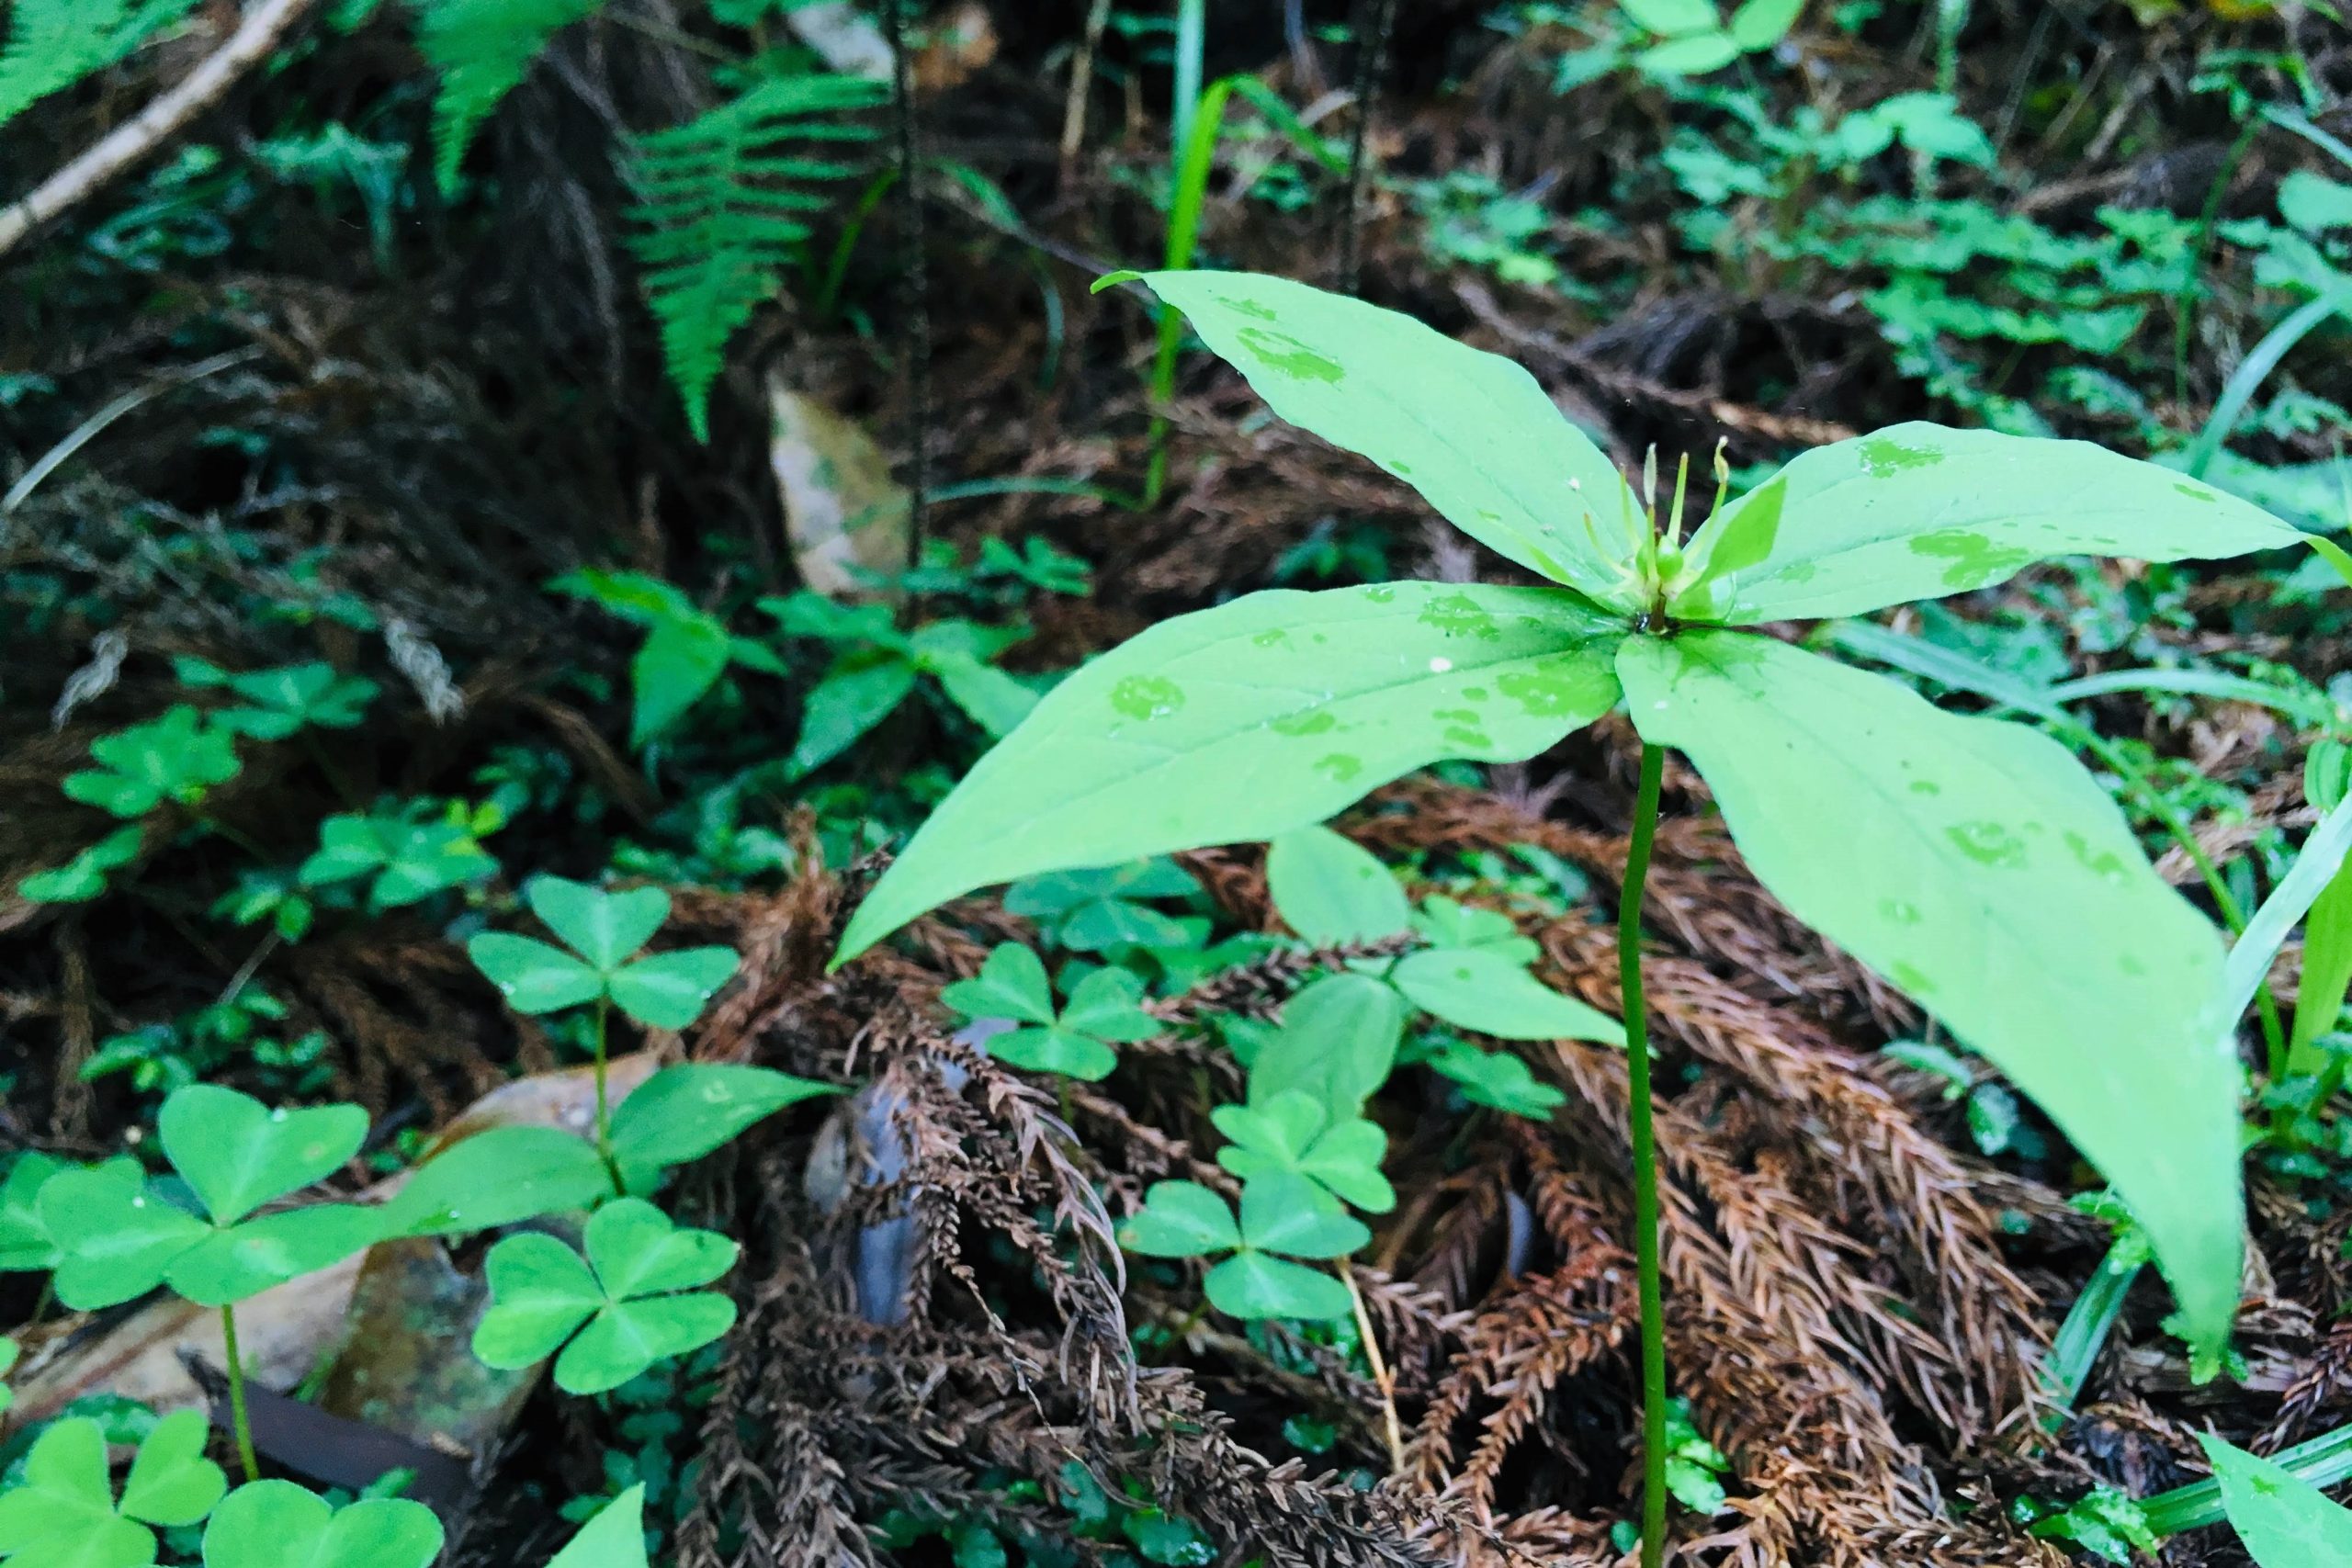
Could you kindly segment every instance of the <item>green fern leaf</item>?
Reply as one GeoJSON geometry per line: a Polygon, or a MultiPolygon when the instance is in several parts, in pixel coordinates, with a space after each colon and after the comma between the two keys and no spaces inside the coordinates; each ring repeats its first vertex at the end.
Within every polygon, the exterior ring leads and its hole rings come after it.
{"type": "Polygon", "coordinates": [[[441,78],[435,106],[435,178],[445,193],[454,188],[465,152],[478,129],[508,93],[521,82],[533,61],[557,31],[596,12],[604,0],[415,0],[420,12],[418,48],[441,78]]]}
{"type": "Polygon", "coordinates": [[[194,8],[195,0],[16,0],[6,51],[0,51],[0,123],[4,123],[35,102],[125,58],[148,39],[194,8]]]}
{"type": "Polygon", "coordinates": [[[850,163],[792,154],[784,148],[790,142],[856,143],[871,141],[877,131],[854,116],[886,98],[886,85],[856,77],[817,73],[766,79],[682,126],[647,136],[639,141],[633,175],[640,197],[629,245],[640,264],[643,291],[660,325],[665,359],[696,438],[707,440],[707,393],[721,370],[726,344],[762,303],[775,296],[823,197],[805,187],[854,175],[850,163]]]}

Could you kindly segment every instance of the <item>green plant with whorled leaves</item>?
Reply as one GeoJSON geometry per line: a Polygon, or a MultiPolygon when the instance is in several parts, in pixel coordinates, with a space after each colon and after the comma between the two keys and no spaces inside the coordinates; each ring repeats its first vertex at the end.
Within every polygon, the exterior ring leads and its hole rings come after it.
{"type": "Polygon", "coordinates": [[[1792,911],[1915,998],[2041,1103],[2142,1218],[2202,1359],[2219,1357],[2236,1303],[2243,1227],[2235,1061],[2217,1045],[2235,1022],[2222,1003],[2222,947],[2213,925],[2156,876],[2112,800],[2060,744],[2019,724],[1946,713],[1904,688],[1755,630],[1993,586],[2038,559],[2090,551],[2167,560],[2299,546],[2299,532],[2210,486],[2091,446],[1910,423],[1804,454],[1683,538],[1684,480],[1662,508],[1654,477],[1639,495],[1522,369],[1396,314],[1274,277],[1187,271],[1143,277],[1283,416],[1409,482],[1451,523],[1551,586],[1400,582],[1314,592],[1262,592],[1156,626],[1069,676],[961,783],[875,888],[843,933],[839,963],[942,901],[996,881],[1287,832],[1326,818],[1380,784],[1437,760],[1522,761],[1623,703],[1643,741],[1641,781],[1620,911],[1644,1337],[1646,1562],[1663,1554],[1666,1388],[1657,1239],[1657,1199],[1639,916],[1668,748],[1680,749],[1705,778],[1752,871],[1792,911]]]}

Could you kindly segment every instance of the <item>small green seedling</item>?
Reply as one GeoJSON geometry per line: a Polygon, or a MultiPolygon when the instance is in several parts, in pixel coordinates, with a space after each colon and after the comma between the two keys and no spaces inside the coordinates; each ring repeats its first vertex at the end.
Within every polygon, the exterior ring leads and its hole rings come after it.
{"type": "Polygon", "coordinates": [[[534,1015],[590,1003],[611,1004],[643,1025],[675,1030],[693,1023],[710,997],[732,976],[741,960],[732,948],[703,945],[639,958],[639,952],[666,920],[673,906],[668,892],[653,886],[613,893],[560,877],[544,875],[532,878],[523,893],[527,905],[572,952],[527,937],[500,932],[480,934],[468,942],[469,956],[517,1011],[534,1015]]]}
{"type": "Polygon", "coordinates": [[[612,893],[557,876],[534,877],[524,889],[525,901],[548,927],[573,950],[571,953],[535,939],[498,931],[477,935],[467,944],[469,957],[519,1013],[537,1014],[594,1003],[595,1145],[618,1187],[624,1183],[613,1153],[607,1069],[607,1022],[612,1006],[646,1026],[682,1030],[695,1021],[712,995],[732,976],[741,961],[733,949],[714,945],[636,956],[668,918],[672,906],[669,893],[655,886],[612,893]]]}
{"type": "Polygon", "coordinates": [[[428,1568],[440,1556],[444,1529],[430,1507],[399,1498],[364,1498],[338,1509],[304,1487],[285,1481],[266,1480],[243,1485],[220,1502],[207,1524],[202,1541],[203,1568],[428,1568]]]}
{"type": "Polygon", "coordinates": [[[2237,1305],[2244,1225],[2233,1000],[2215,927],[2155,874],[2116,804],[2063,745],[2026,725],[1943,712],[1909,690],[1755,630],[1988,588],[2039,560],[2095,550],[2166,561],[2302,546],[2304,535],[2210,485],[2086,445],[1907,423],[1805,453],[1735,502],[1719,458],[1717,507],[1686,545],[1687,462],[1663,505],[1653,465],[1638,493],[1519,366],[1454,343],[1409,318],[1275,277],[1172,270],[1142,277],[1282,415],[1411,483],[1449,522],[1554,587],[1419,582],[1253,594],[1158,626],[1073,673],[967,776],[885,874],[845,931],[837,963],[944,901],[994,882],[1283,834],[1326,819],[1379,784],[1442,759],[1522,761],[1623,703],[1644,747],[1619,918],[1644,1354],[1644,1568],[1663,1558],[1667,1412],[1655,1145],[1639,916],[1669,746],[1702,773],[1750,869],[1786,908],[1917,1000],[2040,1103],[2143,1220],[2204,1363],[2218,1359],[2237,1305]]]}
{"type": "Polygon", "coordinates": [[[87,902],[105,892],[108,874],[132,863],[137,857],[145,839],[145,829],[136,824],[121,828],[81,851],[62,866],[27,875],[18,885],[18,894],[28,901],[49,903],[87,902]]]}
{"type": "Polygon", "coordinates": [[[1441,1039],[1420,1061],[1455,1085],[1466,1101],[1503,1112],[1540,1122],[1546,1121],[1567,1099],[1561,1090],[1536,1078],[1524,1060],[1508,1053],[1486,1050],[1461,1040],[1441,1039]]]}
{"type": "Polygon", "coordinates": [[[1121,1246],[1139,1255],[1172,1258],[1222,1257],[1204,1280],[1208,1299],[1217,1309],[1238,1318],[1340,1319],[1351,1315],[1352,1298],[1341,1281],[1295,1260],[1343,1258],[1369,1241],[1370,1232],[1306,1177],[1274,1170],[1244,1184],[1238,1224],[1227,1199],[1189,1179],[1158,1182],[1148,1190],[1145,1205],[1120,1231],[1121,1246]]]}
{"type": "Polygon", "coordinates": [[[1718,70],[1745,54],[1772,50],[1789,34],[1803,10],[1804,0],[1742,0],[1726,22],[1713,0],[1619,0],[1620,9],[1634,24],[1658,39],[1635,54],[1632,62],[1645,73],[1656,75],[1698,75],[1718,70]]]}
{"type": "Polygon", "coordinates": [[[234,731],[216,716],[201,715],[193,705],[176,705],[154,720],[102,737],[91,743],[91,756],[101,767],[70,773],[61,786],[69,797],[126,819],[143,816],[166,801],[191,807],[199,804],[212,788],[235,777],[242,767],[235,749],[234,731]]]}
{"type": "Polygon", "coordinates": [[[739,663],[772,675],[789,672],[774,653],[755,641],[732,636],[718,617],[695,605],[673,585],[642,573],[586,569],[567,574],[548,584],[552,591],[589,601],[616,615],[647,628],[647,637],[631,664],[633,704],[630,746],[637,750],[670,730],[688,709],[713,688],[730,664],[739,663]]]}
{"type": "Polygon", "coordinates": [[[736,1304],[722,1293],[698,1290],[724,1274],[739,1256],[736,1243],[713,1231],[677,1228],[662,1212],[638,1199],[619,1199],[598,1210],[585,1226],[583,1258],[549,1235],[527,1234],[503,1239],[490,1253],[486,1269],[492,1299],[472,1339],[475,1355],[492,1369],[521,1370],[554,1356],[557,1386],[578,1395],[606,1392],[642,1373],[658,1360],[689,1352],[723,1336],[736,1320],[736,1304]]]}
{"type": "Polygon", "coordinates": [[[895,711],[915,689],[919,678],[927,678],[990,736],[1003,736],[1035,706],[1038,694],[992,662],[1024,634],[1019,627],[998,628],[958,618],[933,620],[907,632],[899,629],[887,605],[843,605],[809,592],[759,601],[788,636],[822,640],[838,649],[830,669],[807,696],[802,730],[788,764],[796,775],[805,775],[835,758],[895,711]]]}
{"type": "Polygon", "coordinates": [[[189,1526],[202,1519],[222,1498],[227,1481],[220,1468],[203,1456],[209,1427],[200,1413],[189,1410],[164,1416],[139,1446],[118,1499],[112,1485],[106,1437],[98,1422],[84,1416],[60,1420],[42,1433],[26,1458],[23,1483],[0,1495],[0,1555],[13,1568],[146,1568],[157,1559],[155,1527],[189,1526]]]}
{"type": "Polygon", "coordinates": [[[1334,1122],[1327,1107],[1306,1093],[1289,1089],[1254,1106],[1219,1106],[1211,1114],[1215,1125],[1231,1143],[1217,1153],[1220,1166],[1246,1182],[1282,1173],[1304,1178],[1335,1198],[1366,1213],[1385,1213],[1394,1208],[1396,1195],[1379,1168],[1386,1148],[1386,1135],[1377,1124],[1362,1118],[1334,1122]]]}
{"type": "Polygon", "coordinates": [[[498,871],[498,862],[480,844],[477,826],[460,807],[434,817],[399,808],[328,817],[321,825],[320,848],[303,862],[296,875],[302,886],[315,888],[368,877],[368,904],[371,912],[412,905],[442,891],[486,880],[498,871]]]}
{"type": "Polygon", "coordinates": [[[224,689],[252,705],[222,710],[212,716],[224,728],[265,741],[287,740],[305,728],[353,728],[364,721],[367,707],[379,693],[376,684],[364,677],[342,675],[324,662],[310,662],[235,675],[202,660],[184,656],[174,661],[180,683],[190,687],[224,689]]]}
{"type": "Polygon", "coordinates": [[[2352,1562],[2352,1511],[2330,1500],[2324,1493],[2274,1463],[2240,1450],[2209,1433],[2200,1438],[2221,1490],[2224,1514],[2258,1568],[2319,1568],[2352,1562]]]}
{"type": "Polygon", "coordinates": [[[640,1483],[629,1488],[598,1511],[549,1562],[547,1568],[648,1568],[642,1517],[644,1485],[640,1483]]]}
{"type": "Polygon", "coordinates": [[[1003,901],[1007,912],[1033,919],[1050,943],[1078,953],[1103,953],[1121,947],[1172,948],[1196,944],[1208,929],[1196,919],[1173,916],[1150,907],[1147,900],[1193,897],[1202,891],[1194,876],[1170,860],[1152,859],[1106,869],[1056,872],[1018,881],[1008,889],[1003,901]]]}
{"type": "Polygon", "coordinates": [[[993,949],[977,977],[944,987],[940,999],[970,1019],[1005,1019],[1024,1026],[989,1039],[989,1053],[1012,1066],[1093,1082],[1106,1077],[1118,1063],[1114,1045],[1150,1039],[1164,1032],[1164,1025],[1142,1008],[1144,982],[1124,968],[1098,968],[1083,976],[1057,1012],[1044,962],[1033,949],[1011,942],[993,949]]]}

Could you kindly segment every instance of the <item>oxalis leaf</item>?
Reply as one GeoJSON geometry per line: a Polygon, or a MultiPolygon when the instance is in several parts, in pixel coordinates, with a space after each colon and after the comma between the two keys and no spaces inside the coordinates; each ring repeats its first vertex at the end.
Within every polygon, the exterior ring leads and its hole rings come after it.
{"type": "Polygon", "coordinates": [[[110,1481],[107,1439],[98,1422],[85,1417],[62,1419],[45,1430],[26,1458],[23,1483],[0,1495],[0,1552],[14,1568],[145,1568],[156,1559],[157,1542],[152,1526],[184,1526],[201,1520],[226,1490],[223,1472],[202,1455],[209,1427],[201,1413],[184,1410],[164,1418],[140,1446],[118,1502],[110,1481]]]}
{"type": "Polygon", "coordinates": [[[221,1501],[208,1523],[202,1543],[204,1568],[426,1568],[439,1556],[445,1533],[433,1511],[418,1502],[390,1498],[360,1499],[338,1510],[304,1487],[277,1479],[243,1484],[221,1501]]]}
{"type": "Polygon", "coordinates": [[[1324,819],[1374,786],[1442,757],[1522,761],[1609,709],[1618,694],[1608,655],[1624,632],[1575,596],[1555,591],[1412,582],[1319,592],[1268,591],[1159,625],[1080,669],[1045,696],[1027,720],[983,758],[917,835],[854,915],[834,962],[840,964],[922,912],[975,887],[1043,871],[1108,865],[1201,845],[1262,839],[1324,819]]]}
{"type": "Polygon", "coordinates": [[[1684,750],[1712,785],[1735,839],[1757,876],[1793,912],[1936,1013],[1964,1045],[1993,1062],[2041,1105],[2141,1217],[2202,1349],[2224,1343],[2237,1300],[2243,1225],[2235,1066],[2203,1025],[2221,981],[2222,948],[2212,926],[2153,873],[2120,810],[2061,744],[2020,725],[1947,715],[1902,687],[1770,639],[1720,630],[1689,630],[1671,639],[1633,637],[1618,657],[1632,716],[1645,740],[1684,750]]]}
{"type": "Polygon", "coordinates": [[[524,895],[533,910],[578,956],[535,939],[504,932],[485,932],[469,941],[468,956],[501,990],[510,1006],[526,1014],[545,1013],[605,998],[637,1021],[655,1028],[682,1029],[695,1021],[708,999],[736,972],[741,957],[730,948],[709,945],[633,958],[668,918],[671,897],[659,887],[612,892],[556,876],[540,875],[527,883],[524,895]]]}
{"type": "Polygon", "coordinates": [[[627,1490],[598,1511],[549,1562],[547,1568],[647,1568],[642,1514],[644,1489],[642,1483],[627,1490]]]}

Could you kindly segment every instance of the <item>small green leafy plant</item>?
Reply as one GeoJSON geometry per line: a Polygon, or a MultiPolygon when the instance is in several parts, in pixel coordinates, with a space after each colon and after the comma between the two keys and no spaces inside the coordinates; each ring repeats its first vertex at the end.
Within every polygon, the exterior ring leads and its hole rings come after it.
{"type": "Polygon", "coordinates": [[[716,685],[732,663],[778,675],[787,672],[773,652],[756,641],[732,635],[716,615],[695,604],[676,586],[643,573],[585,569],[563,575],[549,585],[553,591],[590,602],[621,618],[645,627],[647,635],[630,666],[633,698],[630,745],[638,750],[671,731],[684,714],[716,685]]]}
{"type": "Polygon", "coordinates": [[[1632,24],[1655,39],[1634,53],[1632,63],[1645,74],[1670,76],[1702,74],[1727,66],[1743,54],[1772,50],[1787,36],[1803,11],[1804,0],[1743,0],[1726,19],[1713,0],[1619,0],[1619,8],[1632,24]]]}
{"type": "MultiPolygon", "coordinates": [[[[1992,586],[2042,558],[2096,550],[2164,560],[2296,547],[2302,534],[2208,485],[2090,446],[1910,423],[1804,454],[1683,537],[1688,463],[1663,506],[1653,467],[1638,493],[1518,366],[1454,343],[1408,318],[1274,277],[1167,271],[1142,278],[1283,415],[1409,482],[1455,526],[1555,587],[1402,582],[1314,592],[1262,592],[1159,626],[1069,676],[963,781],[879,882],[843,933],[839,963],[937,904],[990,882],[1290,832],[1327,818],[1378,784],[1438,760],[1523,761],[1623,702],[1644,745],[1620,919],[1644,1350],[1645,1563],[1662,1557],[1668,1442],[1650,1066],[1638,919],[1669,746],[1702,773],[1752,871],[1786,907],[1922,1004],[2041,1104],[2141,1217],[2202,1359],[2218,1359],[2236,1305],[2243,1229],[2233,1025],[2214,927],[2154,874],[2121,812],[2062,745],[2022,725],[1944,713],[1905,688],[1753,630],[1770,623],[1838,616],[1992,586]]],[[[1146,1228],[1146,1246],[1272,1254],[1191,1196],[1146,1228]]]]}
{"type": "Polygon", "coordinates": [[[245,1483],[219,1502],[207,1522],[202,1542],[204,1568],[274,1568],[295,1562],[305,1568],[428,1568],[439,1557],[445,1535],[438,1518],[424,1505],[401,1498],[366,1497],[338,1508],[301,1485],[275,1479],[245,1483]]]}
{"type": "Polygon", "coordinates": [[[56,1422],[42,1432],[25,1460],[24,1483],[0,1495],[0,1554],[15,1568],[144,1568],[157,1558],[156,1528],[192,1525],[203,1519],[222,1498],[227,1481],[220,1467],[203,1456],[209,1426],[200,1413],[189,1410],[164,1417],[139,1446],[119,1495],[111,1481],[105,1431],[96,1419],[76,1416],[56,1422]]]}
{"type": "Polygon", "coordinates": [[[1159,1181],[1148,1191],[1146,1204],[1120,1232],[1122,1246],[1140,1255],[1168,1258],[1220,1258],[1204,1280],[1210,1303],[1234,1317],[1342,1318],[1350,1314],[1352,1298],[1340,1281],[1301,1262],[1345,1257],[1370,1240],[1370,1233],[1319,1186],[1302,1175],[1276,1170],[1262,1173],[1244,1186],[1238,1222],[1227,1200],[1195,1181],[1159,1181]]]}
{"type": "Polygon", "coordinates": [[[950,985],[942,991],[942,1001],[971,1019],[1003,1019],[1023,1026],[989,1039],[990,1053],[1012,1066],[1091,1081],[1106,1077],[1117,1064],[1116,1044],[1148,1040],[1162,1032],[1163,1025],[1142,1007],[1144,982],[1124,968],[1095,968],[1078,979],[1058,1009],[1044,963],[1035,951],[1015,942],[992,949],[977,977],[950,985]]]}

